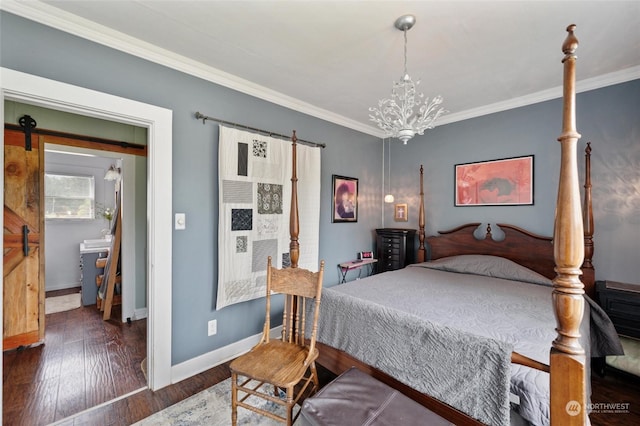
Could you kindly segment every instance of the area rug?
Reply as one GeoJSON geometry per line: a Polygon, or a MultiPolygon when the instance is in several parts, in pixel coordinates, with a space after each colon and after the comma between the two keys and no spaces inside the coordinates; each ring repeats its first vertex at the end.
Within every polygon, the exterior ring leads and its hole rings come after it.
{"type": "MultiPolygon", "coordinates": [[[[207,389],[134,424],[134,426],[154,426],[158,425],[189,426],[203,425],[214,426],[227,426],[231,424],[231,379],[227,379],[207,389]]],[[[251,426],[280,426],[283,424],[266,417],[242,408],[238,408],[238,425],[251,426]]],[[[273,403],[250,396],[247,402],[253,405],[257,405],[269,411],[282,415],[285,412],[283,408],[273,403]]],[[[294,425],[299,425],[302,418],[298,418],[294,425]]]]}
{"type": "Polygon", "coordinates": [[[45,299],[45,314],[50,314],[67,311],[81,307],[81,294],[79,293],[70,294],[61,296],[49,297],[45,299]]]}

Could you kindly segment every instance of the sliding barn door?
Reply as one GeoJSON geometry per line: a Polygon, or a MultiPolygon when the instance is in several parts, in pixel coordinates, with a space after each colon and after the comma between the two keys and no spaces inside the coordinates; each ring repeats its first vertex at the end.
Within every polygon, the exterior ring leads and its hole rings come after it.
{"type": "Polygon", "coordinates": [[[4,318],[3,331],[3,351],[39,342],[44,339],[44,248],[42,231],[44,230],[43,213],[43,172],[44,158],[43,147],[38,135],[32,135],[31,151],[26,149],[25,142],[25,133],[5,129],[4,162],[4,188],[3,293],[4,318]]]}

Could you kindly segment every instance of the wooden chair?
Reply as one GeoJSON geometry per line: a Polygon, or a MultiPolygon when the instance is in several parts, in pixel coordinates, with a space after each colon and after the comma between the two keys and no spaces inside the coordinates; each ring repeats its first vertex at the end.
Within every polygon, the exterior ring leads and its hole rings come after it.
{"type": "Polygon", "coordinates": [[[320,265],[320,270],[316,273],[300,268],[274,269],[269,256],[267,270],[266,313],[261,341],[247,353],[235,359],[230,365],[232,376],[232,425],[237,426],[237,408],[242,407],[291,426],[300,413],[300,407],[294,417],[293,410],[295,405],[308,389],[307,397],[318,391],[319,384],[315,361],[319,355],[315,345],[324,267],[324,260],[320,265]],[[285,298],[281,339],[270,339],[271,300],[272,294],[283,294],[285,298]],[[285,407],[286,417],[249,404],[247,400],[251,395],[285,407]],[[306,311],[313,309],[312,325],[307,324],[306,311]],[[305,329],[312,330],[305,344],[305,329]],[[285,398],[280,398],[280,389],[284,391],[285,398]]]}

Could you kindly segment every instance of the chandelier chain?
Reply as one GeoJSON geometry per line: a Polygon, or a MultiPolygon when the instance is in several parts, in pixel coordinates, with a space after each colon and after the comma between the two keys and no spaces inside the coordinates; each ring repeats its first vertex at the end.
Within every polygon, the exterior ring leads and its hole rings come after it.
{"type": "Polygon", "coordinates": [[[407,30],[406,27],[403,31],[404,35],[404,75],[408,75],[407,60],[407,30]]]}

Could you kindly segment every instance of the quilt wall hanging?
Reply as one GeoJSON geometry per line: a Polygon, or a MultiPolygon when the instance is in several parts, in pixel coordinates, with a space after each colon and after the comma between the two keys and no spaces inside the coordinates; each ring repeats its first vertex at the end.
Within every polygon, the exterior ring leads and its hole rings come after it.
{"type": "MultiPolygon", "coordinates": [[[[266,292],[266,272],[268,255],[278,268],[289,266],[289,220],[291,196],[292,153],[291,142],[220,125],[219,140],[218,287],[216,309],[265,296],[266,292]]],[[[299,235],[300,251],[298,266],[313,271],[318,271],[320,191],[320,172],[321,156],[319,148],[297,144],[297,170],[300,231],[299,235]]]]}

